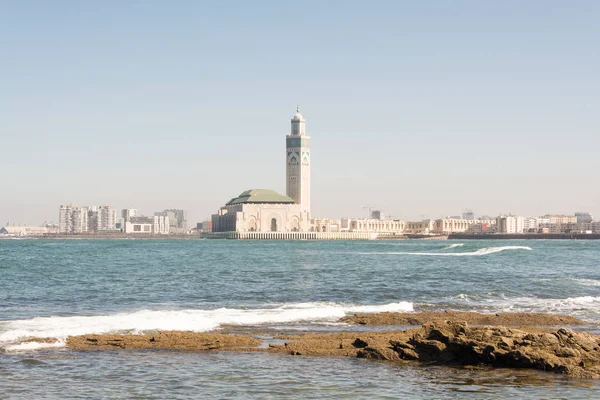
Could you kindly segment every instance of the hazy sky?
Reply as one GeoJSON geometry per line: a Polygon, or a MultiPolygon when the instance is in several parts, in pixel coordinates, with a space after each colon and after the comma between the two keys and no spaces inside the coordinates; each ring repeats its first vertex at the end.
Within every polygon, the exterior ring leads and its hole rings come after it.
{"type": "Polygon", "coordinates": [[[9,219],[34,224],[58,219],[58,204],[110,204],[117,208],[138,208],[146,214],[165,208],[188,208],[191,222],[201,221],[232,197],[249,188],[271,188],[285,193],[285,139],[296,104],[300,104],[312,142],[312,208],[314,217],[365,216],[364,206],[375,206],[398,218],[415,219],[459,214],[463,208],[472,208],[477,215],[514,212],[521,215],[589,211],[600,217],[600,1],[282,1],[0,1],[0,226],[9,219]]]}

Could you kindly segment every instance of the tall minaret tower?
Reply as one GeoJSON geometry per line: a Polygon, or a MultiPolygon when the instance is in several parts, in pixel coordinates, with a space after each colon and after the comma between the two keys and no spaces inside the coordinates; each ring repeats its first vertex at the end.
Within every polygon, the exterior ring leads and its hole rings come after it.
{"type": "Polygon", "coordinates": [[[310,193],[311,181],[310,154],[310,137],[305,134],[305,121],[303,117],[300,113],[298,107],[291,121],[291,133],[286,138],[286,194],[293,199],[296,203],[301,205],[301,211],[307,212],[310,219],[311,199],[310,193]]]}

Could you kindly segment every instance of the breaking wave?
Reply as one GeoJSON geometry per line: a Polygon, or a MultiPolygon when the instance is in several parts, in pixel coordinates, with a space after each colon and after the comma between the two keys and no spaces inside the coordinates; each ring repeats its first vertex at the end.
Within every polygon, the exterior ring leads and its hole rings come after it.
{"type": "Polygon", "coordinates": [[[525,246],[504,246],[500,247],[492,247],[479,249],[475,251],[469,252],[450,253],[428,252],[361,252],[357,254],[370,255],[376,254],[383,255],[405,255],[428,256],[456,257],[465,256],[480,256],[487,255],[504,251],[515,250],[524,250],[531,251],[532,248],[525,246]]]}
{"type": "Polygon", "coordinates": [[[444,247],[444,250],[451,249],[459,247],[463,247],[465,245],[461,243],[455,243],[457,244],[452,244],[448,246],[444,247]]]}
{"type": "Polygon", "coordinates": [[[575,278],[571,278],[571,280],[585,286],[600,286],[600,280],[593,279],[575,278]]]}
{"type": "MultiPolygon", "coordinates": [[[[545,298],[521,296],[517,297],[508,297],[501,294],[492,293],[484,294],[466,294],[462,293],[448,299],[443,308],[495,313],[500,312],[529,312],[559,314],[575,316],[582,319],[596,321],[600,321],[600,296],[584,296],[564,298],[545,298]]],[[[419,304],[417,308],[422,308],[419,304]]]]}
{"type": "Polygon", "coordinates": [[[63,347],[68,336],[98,333],[139,333],[152,330],[174,330],[204,332],[217,329],[223,325],[253,325],[303,322],[334,322],[348,314],[360,312],[367,313],[390,312],[413,312],[413,304],[409,302],[398,302],[381,305],[357,305],[333,303],[292,303],[273,308],[251,309],[235,309],[223,308],[212,310],[177,310],[161,311],[143,310],[135,312],[100,316],[46,317],[39,317],[31,319],[0,322],[0,347],[7,351],[16,351],[33,350],[54,347],[63,347]],[[56,338],[57,342],[51,343],[24,341],[33,338],[56,338]]]}

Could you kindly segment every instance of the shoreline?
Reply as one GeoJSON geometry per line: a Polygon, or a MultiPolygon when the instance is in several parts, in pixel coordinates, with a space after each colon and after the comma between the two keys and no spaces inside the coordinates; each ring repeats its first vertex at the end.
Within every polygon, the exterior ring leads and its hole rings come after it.
{"type": "MultiPolygon", "coordinates": [[[[486,366],[502,368],[528,368],[563,374],[577,378],[600,379],[600,335],[571,330],[567,327],[588,326],[588,322],[562,315],[527,313],[483,314],[471,312],[446,311],[442,312],[357,314],[339,320],[350,325],[390,326],[393,330],[383,330],[319,332],[287,332],[272,328],[227,326],[217,332],[153,331],[140,334],[90,334],[67,337],[66,348],[75,351],[177,350],[186,351],[215,351],[281,353],[296,356],[327,356],[352,357],[403,363],[410,362],[455,366],[486,366]],[[411,325],[408,329],[397,329],[398,324],[411,325]]],[[[32,339],[27,340],[48,342],[52,339],[32,339]]]]}

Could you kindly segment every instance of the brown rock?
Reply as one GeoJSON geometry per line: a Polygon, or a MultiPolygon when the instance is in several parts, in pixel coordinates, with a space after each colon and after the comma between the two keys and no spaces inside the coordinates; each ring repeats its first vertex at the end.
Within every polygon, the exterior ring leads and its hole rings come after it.
{"type": "Polygon", "coordinates": [[[68,348],[79,350],[89,350],[96,349],[101,350],[118,348],[123,349],[167,349],[190,350],[205,350],[225,348],[244,347],[255,347],[263,343],[259,340],[248,336],[215,334],[187,332],[166,331],[150,335],[124,335],[108,334],[73,336],[67,338],[66,344],[68,348]]]}
{"type": "Polygon", "coordinates": [[[521,326],[539,327],[540,326],[563,326],[568,325],[575,326],[588,324],[583,321],[570,316],[530,313],[515,313],[485,314],[472,312],[450,311],[443,312],[396,313],[386,312],[374,314],[359,313],[352,316],[347,316],[340,319],[340,321],[351,324],[372,325],[394,325],[398,326],[413,325],[419,326],[434,322],[439,324],[447,321],[452,322],[465,322],[470,325],[521,326]]]}

